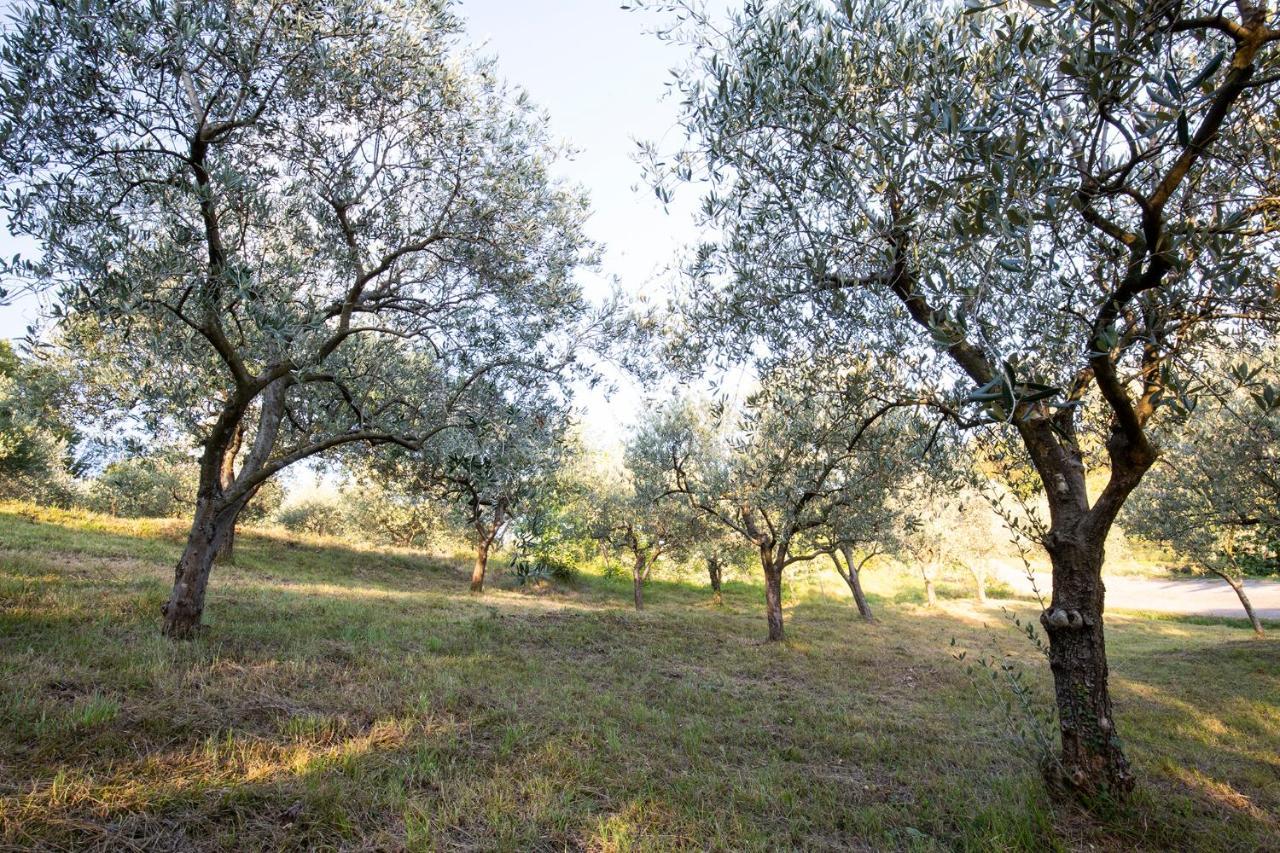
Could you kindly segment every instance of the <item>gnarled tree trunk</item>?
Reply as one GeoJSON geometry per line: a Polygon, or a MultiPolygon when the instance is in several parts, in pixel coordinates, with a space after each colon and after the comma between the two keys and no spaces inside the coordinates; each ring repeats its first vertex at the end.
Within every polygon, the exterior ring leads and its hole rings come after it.
{"type": "Polygon", "coordinates": [[[1079,791],[1092,792],[1104,791],[1125,792],[1133,788],[1134,780],[1116,730],[1108,686],[1108,669],[1103,631],[1104,587],[1100,576],[1104,555],[1102,544],[1093,537],[1074,537],[1051,532],[1045,543],[1053,566],[1053,594],[1050,608],[1041,614],[1041,621],[1050,641],[1050,665],[1054,680],[1062,749],[1056,766],[1049,775],[1063,774],[1062,782],[1079,791]]]}
{"type": "Polygon", "coordinates": [[[489,553],[501,530],[506,521],[504,500],[498,500],[494,505],[493,515],[489,524],[483,520],[483,507],[477,502],[473,504],[474,523],[477,539],[476,557],[470,584],[470,592],[479,593],[483,591],[489,553]]]}
{"type": "Polygon", "coordinates": [[[166,636],[176,639],[191,638],[200,627],[208,582],[215,559],[234,529],[235,518],[241,505],[221,505],[217,495],[198,498],[195,518],[183,553],[175,569],[175,582],[169,599],[162,609],[164,616],[162,631],[166,636]]]}
{"type": "Polygon", "coordinates": [[[272,452],[284,413],[284,401],[289,385],[285,379],[271,382],[264,391],[255,439],[238,476],[230,479],[228,457],[238,451],[248,401],[238,396],[229,399],[205,442],[201,463],[193,522],[184,551],[175,569],[175,581],[169,600],[163,607],[162,634],[175,639],[191,638],[200,628],[209,578],[216,558],[234,532],[236,519],[261,485],[262,480],[257,478],[272,452]]]}
{"type": "Polygon", "coordinates": [[[474,593],[482,592],[487,568],[487,563],[489,552],[490,540],[482,536],[477,544],[475,560],[470,583],[470,591],[474,593]]]}
{"type": "Polygon", "coordinates": [[[860,572],[862,564],[855,562],[853,546],[849,545],[842,545],[840,549],[845,559],[845,567],[842,568],[838,556],[833,552],[831,557],[836,566],[837,570],[849,587],[861,617],[868,621],[874,621],[874,617],[861,585],[860,580],[860,572]]]}
{"type": "Polygon", "coordinates": [[[713,597],[716,604],[722,603],[722,566],[718,557],[712,556],[707,558],[707,568],[713,597]]]}
{"type": "MultiPolygon", "coordinates": [[[[223,493],[232,488],[235,480],[235,464],[243,443],[245,424],[242,419],[235,427],[230,445],[225,452],[220,471],[220,485],[223,493]]],[[[236,528],[239,512],[231,520],[229,529],[226,533],[215,555],[215,564],[232,564],[234,560],[234,551],[236,528]]]]}
{"type": "Polygon", "coordinates": [[[785,554],[775,554],[773,546],[762,546],[759,551],[765,578],[765,597],[768,628],[768,640],[772,642],[784,640],[784,628],[782,608],[782,588],[781,583],[785,554]]]}
{"type": "Polygon", "coordinates": [[[215,564],[230,565],[234,563],[234,554],[236,534],[239,515],[239,510],[230,521],[229,526],[215,555],[215,564]]]}
{"type": "Polygon", "coordinates": [[[233,519],[219,549],[215,555],[215,563],[223,565],[230,565],[234,564],[235,538],[236,534],[236,520],[233,519]]]}
{"type": "Polygon", "coordinates": [[[648,562],[643,552],[638,552],[635,556],[633,568],[633,596],[635,609],[638,611],[643,610],[644,605],[643,596],[643,586],[647,572],[647,568],[648,562]]]}

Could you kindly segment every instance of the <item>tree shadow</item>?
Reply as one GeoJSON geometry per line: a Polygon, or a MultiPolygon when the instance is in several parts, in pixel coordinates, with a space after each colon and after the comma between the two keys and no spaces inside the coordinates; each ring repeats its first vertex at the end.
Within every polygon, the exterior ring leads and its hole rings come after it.
{"type": "Polygon", "coordinates": [[[1145,773],[1175,799],[1170,815],[1141,800],[1130,823],[1079,818],[1047,801],[1033,769],[1013,757],[998,722],[976,706],[963,668],[950,658],[949,636],[985,637],[977,616],[876,601],[882,621],[864,624],[850,601],[805,596],[787,603],[787,644],[765,644],[761,587],[737,581],[726,586],[724,607],[709,606],[710,591],[668,579],[655,581],[644,613],[630,611],[628,581],[586,579],[563,597],[505,591],[469,596],[453,573],[337,566],[360,552],[320,550],[301,578],[257,563],[225,570],[211,592],[209,628],[193,642],[174,644],[158,636],[153,610],[163,598],[165,579],[156,565],[136,560],[110,576],[25,563],[31,621],[0,648],[4,784],[0,804],[5,844],[83,849],[312,849],[320,847],[565,849],[597,845],[806,847],[1043,847],[1062,842],[1157,847],[1204,841],[1217,820],[1257,847],[1273,827],[1238,797],[1251,798],[1272,765],[1247,752],[1209,768],[1157,747],[1171,725],[1193,725],[1199,699],[1179,705],[1173,692],[1179,679],[1202,679],[1221,658],[1246,669],[1264,652],[1253,645],[1192,649],[1143,696],[1119,691],[1126,716],[1145,703],[1137,754],[1145,773]],[[79,712],[93,694],[118,704],[116,716],[94,722],[79,712]],[[33,736],[32,721],[66,706],[78,713],[33,736]],[[1159,770],[1170,759],[1181,775],[1159,770]]]}

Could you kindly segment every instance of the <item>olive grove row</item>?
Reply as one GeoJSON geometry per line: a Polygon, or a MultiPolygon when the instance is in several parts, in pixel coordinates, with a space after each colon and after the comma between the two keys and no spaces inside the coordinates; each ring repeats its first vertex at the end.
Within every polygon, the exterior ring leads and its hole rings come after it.
{"type": "MultiPolygon", "coordinates": [[[[755,389],[743,399],[658,405],[630,437],[625,472],[593,501],[599,536],[633,555],[637,606],[653,562],[674,542],[749,551],[763,573],[769,640],[783,639],[782,575],[790,564],[832,559],[859,600],[858,566],[892,534],[928,520],[931,493],[983,482],[1008,509],[1012,534],[1045,549],[1054,583],[1043,613],[1062,741],[1052,780],[1075,790],[1125,792],[1134,784],[1111,704],[1104,637],[1104,542],[1126,506],[1134,526],[1195,549],[1228,576],[1275,549],[1277,238],[1280,233],[1280,33],[1265,2],[991,2],[750,0],[722,21],[693,1],[645,4],[663,38],[681,45],[690,59],[675,80],[685,134],[673,148],[645,147],[642,164],[659,199],[698,192],[705,243],[691,247],[666,304],[655,311],[586,297],[579,280],[599,251],[582,233],[588,200],[556,176],[560,153],[541,113],[470,49],[451,5],[432,0],[55,1],[20,4],[0,43],[0,208],[39,251],[4,263],[5,288],[52,295],[70,401],[148,440],[185,436],[200,448],[190,528],[162,620],[167,636],[187,638],[199,629],[215,561],[231,547],[238,519],[284,470],[310,459],[329,459],[405,495],[430,494],[460,509],[475,537],[474,589],[482,588],[488,549],[515,519],[529,548],[555,533],[557,475],[573,452],[571,390],[609,360],[656,384],[745,368],[755,389]],[[1196,461],[1162,472],[1161,447],[1196,461]]],[[[10,358],[0,393],[1,461],[18,471],[50,453],[48,400],[14,378],[38,368],[10,358]]]]}

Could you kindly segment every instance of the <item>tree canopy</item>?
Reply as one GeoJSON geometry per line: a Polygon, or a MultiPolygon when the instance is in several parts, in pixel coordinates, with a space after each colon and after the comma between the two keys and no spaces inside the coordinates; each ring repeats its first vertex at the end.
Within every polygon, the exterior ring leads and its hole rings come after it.
{"type": "Polygon", "coordinates": [[[1199,390],[1198,360],[1206,348],[1262,335],[1276,328],[1277,224],[1280,36],[1266,4],[1178,2],[965,3],[790,0],[747,4],[722,25],[693,3],[676,3],[668,37],[689,45],[695,58],[673,81],[682,98],[687,141],[675,152],[651,150],[656,192],[665,200],[680,183],[702,182],[704,218],[713,237],[690,263],[690,286],[676,305],[684,357],[719,351],[727,358],[872,347],[895,358],[906,384],[940,410],[1014,429],[1048,496],[1052,524],[1043,542],[1054,564],[1053,601],[1043,616],[1057,687],[1063,749],[1059,781],[1078,789],[1122,791],[1133,785],[1111,714],[1102,627],[1102,544],[1121,507],[1158,456],[1150,430],[1199,390]],[[1109,480],[1095,496],[1087,490],[1082,430],[1102,425],[1109,480]]]}
{"type": "Polygon", "coordinates": [[[299,460],[354,441],[416,446],[447,427],[474,382],[539,382],[568,368],[595,321],[572,273],[594,252],[582,235],[583,199],[548,175],[556,151],[534,106],[460,46],[461,26],[446,4],[427,0],[186,4],[158,1],[138,4],[59,2],[21,6],[2,48],[8,72],[0,83],[0,158],[5,174],[0,200],[15,232],[35,238],[41,255],[12,266],[35,287],[57,288],[66,311],[93,318],[148,388],[147,401],[166,416],[194,421],[204,449],[195,525],[168,611],[167,631],[182,635],[198,625],[209,556],[230,533],[239,510],[268,477],[299,460]]]}

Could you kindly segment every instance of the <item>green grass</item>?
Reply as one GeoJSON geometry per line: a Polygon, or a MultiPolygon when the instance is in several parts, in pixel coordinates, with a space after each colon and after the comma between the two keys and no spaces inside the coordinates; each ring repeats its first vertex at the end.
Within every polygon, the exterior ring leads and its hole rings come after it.
{"type": "Polygon", "coordinates": [[[1036,705],[1049,702],[1044,660],[993,611],[953,598],[927,610],[907,577],[871,574],[867,581],[880,621],[860,623],[837,580],[799,577],[787,590],[788,643],[765,645],[760,587],[744,579],[727,585],[720,608],[693,579],[653,582],[643,614],[629,609],[629,580],[584,574],[570,586],[521,591],[501,577],[484,597],[467,594],[465,567],[415,554],[344,548],[249,532],[239,538],[238,566],[215,569],[203,636],[191,643],[172,644],[158,636],[158,614],[181,542],[181,524],[125,521],[9,505],[0,509],[0,848],[49,850],[500,849],[514,850],[755,849],[1051,850],[1056,849],[1280,849],[1280,644],[1234,626],[1116,617],[1108,629],[1117,718],[1143,785],[1132,802],[1100,818],[1049,799],[1028,754],[1009,734],[1009,721],[952,656],[951,643],[1023,661],[1036,705]]]}

